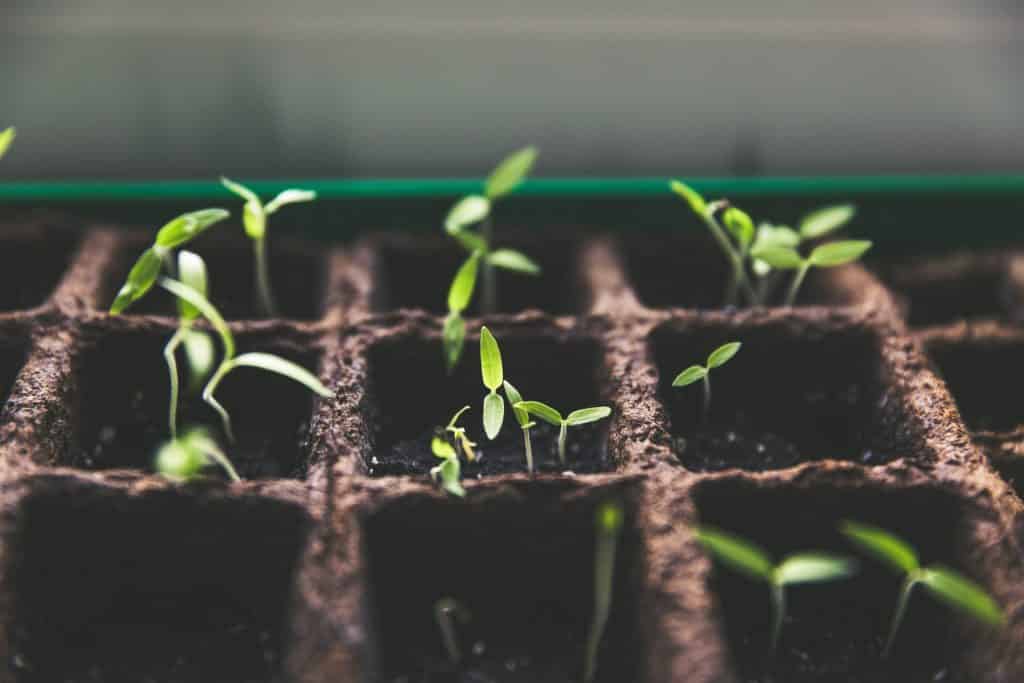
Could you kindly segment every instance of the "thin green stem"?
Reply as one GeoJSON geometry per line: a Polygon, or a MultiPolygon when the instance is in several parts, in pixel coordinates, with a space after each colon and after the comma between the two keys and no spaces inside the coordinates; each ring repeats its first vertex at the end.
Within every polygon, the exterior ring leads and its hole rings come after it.
{"type": "Polygon", "coordinates": [[[724,230],[713,216],[714,208],[710,208],[701,215],[703,220],[729,261],[732,268],[732,279],[727,287],[724,305],[728,306],[737,304],[737,292],[742,290],[748,301],[754,301],[755,295],[746,275],[743,258],[736,250],[730,241],[724,230]]]}
{"type": "Polygon", "coordinates": [[[595,551],[595,575],[594,614],[587,640],[583,683],[592,683],[596,674],[598,651],[610,612],[612,599],[614,571],[618,534],[603,532],[598,535],[595,551]]]}
{"type": "Polygon", "coordinates": [[[175,354],[178,347],[183,341],[188,331],[187,327],[179,327],[164,348],[163,354],[169,372],[170,388],[170,400],[168,414],[170,437],[175,440],[178,434],[177,425],[177,408],[179,397],[179,374],[175,354]]]}
{"type": "Polygon", "coordinates": [[[785,306],[793,306],[795,302],[797,294],[802,283],[805,278],[810,267],[810,263],[805,261],[800,267],[795,274],[788,290],[785,302],[785,306]]]}
{"type": "Polygon", "coordinates": [[[230,442],[235,443],[235,438],[232,427],[231,417],[225,408],[214,397],[214,393],[219,384],[228,373],[234,366],[228,361],[224,361],[218,368],[204,389],[202,395],[203,400],[217,412],[221,419],[223,428],[226,436],[230,442]]]}
{"type": "Polygon", "coordinates": [[[266,237],[253,240],[257,296],[261,312],[267,317],[277,317],[277,309],[271,286],[266,244],[266,237]]]}
{"type": "Polygon", "coordinates": [[[225,453],[211,444],[207,444],[204,448],[204,452],[206,456],[213,460],[225,470],[232,482],[240,482],[241,478],[225,453]]]}
{"type": "Polygon", "coordinates": [[[777,650],[785,615],[786,606],[784,585],[776,582],[772,584],[771,593],[772,608],[773,612],[772,619],[772,626],[770,646],[771,653],[774,655],[777,650]]]}
{"type": "Polygon", "coordinates": [[[888,658],[895,640],[896,633],[903,620],[909,601],[912,590],[917,581],[918,576],[916,572],[911,572],[904,580],[902,584],[896,609],[893,616],[885,645],[882,654],[882,658],[888,658]]]}
{"type": "Polygon", "coordinates": [[[452,664],[459,665],[462,657],[455,629],[454,616],[457,606],[450,600],[440,600],[435,607],[435,618],[442,636],[443,643],[452,664]]]}
{"type": "Polygon", "coordinates": [[[559,459],[562,465],[566,465],[566,452],[567,430],[567,422],[563,420],[561,423],[558,440],[558,451],[559,459]]]}
{"type": "MultiPolygon", "coordinates": [[[[481,309],[482,315],[491,315],[497,312],[498,302],[496,268],[488,261],[486,252],[482,257],[481,309]]],[[[489,216],[483,220],[482,235],[488,252],[492,249],[493,241],[493,224],[489,216]]]]}
{"type": "Polygon", "coordinates": [[[529,432],[531,427],[524,426],[522,429],[524,438],[525,454],[528,469],[528,473],[533,474],[534,472],[534,467],[531,438],[529,432]]]}
{"type": "Polygon", "coordinates": [[[711,398],[710,370],[703,377],[703,420],[705,423],[709,422],[711,398]]]}

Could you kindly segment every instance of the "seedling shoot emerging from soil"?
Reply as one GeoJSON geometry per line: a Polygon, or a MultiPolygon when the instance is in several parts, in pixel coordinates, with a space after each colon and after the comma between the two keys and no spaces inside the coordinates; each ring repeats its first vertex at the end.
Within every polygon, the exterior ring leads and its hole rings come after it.
{"type": "Polygon", "coordinates": [[[913,588],[920,584],[936,598],[986,624],[1000,626],[1004,624],[1005,617],[999,606],[984,589],[951,569],[936,565],[921,566],[917,553],[905,540],[883,529],[851,521],[842,523],[841,530],[852,542],[871,555],[902,574],[904,578],[883,651],[883,657],[889,657],[898,629],[903,621],[913,588]]]}
{"type": "Polygon", "coordinates": [[[703,397],[703,417],[706,422],[710,414],[711,394],[710,373],[712,369],[722,366],[734,357],[741,348],[741,342],[729,342],[717,348],[709,354],[705,365],[692,365],[679,373],[672,383],[672,387],[684,387],[702,380],[704,392],[703,397]]]}
{"type": "Polygon", "coordinates": [[[559,459],[562,465],[566,465],[566,454],[567,428],[571,426],[579,426],[605,419],[611,415],[611,408],[603,406],[585,408],[573,411],[564,417],[554,408],[544,403],[537,401],[522,401],[514,404],[514,408],[518,408],[555,426],[559,427],[558,448],[559,459]]]}
{"type": "Polygon", "coordinates": [[[312,191],[293,189],[284,190],[268,203],[264,205],[256,194],[249,188],[223,177],[221,183],[232,192],[245,200],[243,212],[243,223],[246,235],[253,240],[255,283],[257,298],[262,314],[268,317],[275,317],[278,313],[271,285],[267,253],[266,240],[268,217],[285,205],[316,200],[316,193],[312,191]]]}
{"type": "Polygon", "coordinates": [[[469,613],[458,601],[450,597],[445,597],[436,601],[434,609],[435,619],[441,634],[443,644],[450,662],[455,668],[460,665],[462,658],[461,650],[456,629],[456,622],[465,623],[470,619],[469,613]]]}
{"type": "Polygon", "coordinates": [[[620,502],[607,502],[598,507],[596,515],[594,586],[594,613],[587,641],[583,679],[584,683],[592,683],[596,673],[599,646],[606,626],[612,604],[614,571],[617,545],[623,522],[624,513],[620,502]]]}
{"type": "Polygon", "coordinates": [[[449,291],[448,300],[448,313],[444,327],[445,360],[450,370],[460,357],[465,334],[465,325],[462,314],[469,304],[473,295],[479,270],[482,270],[481,312],[486,315],[496,313],[498,306],[498,295],[495,269],[499,268],[530,275],[539,275],[540,267],[523,253],[512,249],[495,248],[491,216],[493,208],[498,200],[512,193],[528,175],[536,159],[537,153],[535,147],[527,147],[514,153],[502,161],[487,178],[483,195],[474,194],[461,198],[450,210],[445,220],[445,231],[457,241],[470,254],[457,272],[449,291]],[[474,232],[470,228],[477,224],[483,225],[479,232],[474,232]]]}
{"type": "Polygon", "coordinates": [[[530,430],[537,424],[531,420],[528,411],[516,406],[523,401],[522,397],[518,390],[510,383],[506,380],[504,383],[505,395],[509,402],[513,407],[513,414],[523,433],[525,454],[528,473],[533,474],[534,470],[534,465],[530,430]]]}
{"type": "Polygon", "coordinates": [[[189,481],[201,475],[203,469],[211,465],[219,465],[233,482],[242,481],[227,456],[205,429],[196,428],[188,431],[180,437],[171,439],[159,449],[156,459],[156,470],[168,478],[181,481],[189,481]]]}
{"type": "Polygon", "coordinates": [[[733,535],[708,527],[701,527],[697,532],[698,541],[725,565],[749,578],[766,583],[770,586],[773,614],[770,646],[772,654],[776,651],[786,611],[785,588],[789,585],[840,580],[852,576],[856,570],[856,564],[853,560],[824,553],[812,552],[792,554],[776,565],[767,553],[752,543],[733,535]]]}
{"type": "Polygon", "coordinates": [[[779,270],[794,270],[795,272],[785,299],[785,306],[794,306],[799,289],[811,267],[819,267],[824,268],[840,266],[858,260],[872,245],[871,241],[851,240],[827,243],[814,248],[805,259],[795,248],[782,246],[767,246],[756,249],[753,253],[754,257],[766,263],[772,268],[779,270]]]}
{"type": "Polygon", "coordinates": [[[436,481],[440,481],[444,489],[453,495],[463,497],[466,493],[460,483],[461,475],[461,465],[458,454],[460,448],[468,461],[473,462],[476,458],[474,449],[477,445],[468,438],[465,428],[456,425],[462,414],[469,410],[471,406],[466,406],[455,413],[440,435],[433,437],[431,444],[432,453],[437,457],[442,459],[442,463],[431,469],[430,474],[436,481]]]}
{"type": "Polygon", "coordinates": [[[4,157],[15,137],[16,133],[15,128],[10,127],[0,132],[0,158],[4,157]]]}

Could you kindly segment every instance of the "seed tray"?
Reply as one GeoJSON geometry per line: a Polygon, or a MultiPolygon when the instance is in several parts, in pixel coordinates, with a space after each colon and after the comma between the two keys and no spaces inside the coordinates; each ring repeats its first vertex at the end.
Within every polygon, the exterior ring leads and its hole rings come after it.
{"type": "MultiPolygon", "coordinates": [[[[216,280],[223,272],[248,283],[232,264],[212,267],[214,301],[228,297],[230,324],[242,347],[270,350],[312,367],[337,396],[321,400],[253,375],[223,389],[242,432],[253,436],[246,482],[174,484],[148,472],[155,435],[145,427],[165,422],[166,386],[158,346],[177,325],[160,303],[114,319],[103,312],[145,238],[51,214],[0,227],[0,245],[19,271],[40,276],[0,314],[0,377],[8,388],[0,435],[0,681],[412,681],[444,655],[430,609],[443,594],[460,596],[472,612],[473,678],[437,677],[428,680],[578,681],[591,607],[594,509],[605,499],[622,500],[627,516],[616,564],[614,605],[600,657],[598,681],[986,681],[1024,681],[1024,502],[988,463],[985,435],[972,427],[972,404],[943,353],[948,348],[986,349],[978,340],[1021,343],[1015,328],[955,323],[922,331],[908,327],[891,291],[857,264],[824,272],[807,285],[808,306],[737,311],[711,310],[701,282],[718,286],[715,261],[696,251],[691,264],[660,281],[646,264],[660,255],[654,238],[572,233],[541,279],[542,299],[510,282],[501,314],[470,320],[465,359],[450,380],[442,372],[439,313],[429,293],[443,292],[450,266],[459,252],[430,238],[373,236],[346,248],[281,242],[282,258],[271,261],[290,319],[253,320],[247,292],[216,280]],[[710,523],[745,534],[778,553],[812,546],[843,550],[835,525],[846,516],[881,524],[915,540],[925,560],[948,563],[982,583],[1007,610],[1010,626],[994,634],[916,597],[894,659],[884,665],[877,654],[900,579],[871,566],[842,588],[796,590],[778,658],[764,661],[767,597],[714,565],[694,542],[693,524],[710,523]],[[398,443],[419,438],[467,402],[477,417],[483,392],[474,360],[480,325],[485,322],[502,342],[508,377],[523,391],[567,408],[600,401],[613,407],[613,417],[572,454],[575,474],[551,468],[531,478],[520,470],[468,477],[466,500],[450,499],[415,468],[398,477],[386,467],[398,443]],[[784,440],[796,455],[769,468],[688,461],[696,397],[666,386],[683,366],[729,338],[748,344],[716,384],[716,412],[744,416],[735,430],[784,440]],[[552,301],[551,309],[521,307],[523,301],[552,301]]],[[[211,236],[196,241],[196,251],[244,265],[250,256],[244,240],[211,236]]]]}

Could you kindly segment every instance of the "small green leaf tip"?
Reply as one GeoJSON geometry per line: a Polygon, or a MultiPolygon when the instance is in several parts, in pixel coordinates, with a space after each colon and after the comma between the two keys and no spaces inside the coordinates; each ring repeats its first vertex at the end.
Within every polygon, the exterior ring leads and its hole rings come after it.
{"type": "Polygon", "coordinates": [[[803,264],[803,259],[795,248],[788,247],[771,244],[763,246],[756,246],[752,249],[751,254],[754,258],[758,259],[766,263],[773,268],[783,270],[800,268],[803,264]]]}
{"type": "Polygon", "coordinates": [[[485,197],[477,195],[469,195],[459,200],[450,210],[445,220],[444,225],[446,232],[453,235],[459,233],[465,228],[479,222],[488,216],[490,209],[490,201],[485,197]]]}
{"type": "Polygon", "coordinates": [[[500,268],[529,275],[536,275],[540,274],[541,270],[540,266],[523,253],[510,249],[497,249],[487,254],[487,262],[491,265],[500,268]]]}
{"type": "Polygon", "coordinates": [[[610,416],[612,411],[610,407],[603,407],[593,407],[574,410],[566,416],[565,421],[569,426],[578,426],[598,421],[606,418],[610,416]]]}
{"type": "Polygon", "coordinates": [[[535,416],[554,426],[561,426],[563,419],[560,413],[552,407],[544,403],[537,401],[522,401],[514,404],[514,407],[524,410],[530,414],[535,416]]]}
{"type": "Polygon", "coordinates": [[[503,384],[503,373],[502,360],[498,344],[490,330],[486,326],[481,329],[480,344],[481,369],[483,384],[492,392],[497,391],[503,384]]]}
{"type": "Polygon", "coordinates": [[[1001,608],[982,587],[951,569],[939,566],[930,566],[922,571],[919,581],[935,596],[950,606],[960,610],[993,627],[1005,625],[1006,617],[1001,608]]]}
{"type": "Polygon", "coordinates": [[[469,305],[476,285],[478,269],[481,253],[477,251],[470,255],[458,270],[449,290],[448,299],[448,308],[451,313],[462,313],[469,305]]]}
{"type": "Polygon", "coordinates": [[[705,367],[698,365],[692,365],[679,373],[673,381],[671,386],[678,387],[682,387],[687,386],[701,380],[709,373],[705,367]]]}
{"type": "Polygon", "coordinates": [[[162,265],[162,259],[160,253],[153,247],[143,252],[130,271],[126,281],[119,291],[110,309],[111,315],[119,315],[130,305],[144,296],[155,284],[159,276],[162,265]]]}
{"type": "Polygon", "coordinates": [[[14,127],[9,127],[0,133],[0,159],[6,154],[16,135],[16,131],[14,127]]]}
{"type": "Polygon", "coordinates": [[[504,411],[505,403],[501,396],[497,394],[492,393],[485,396],[483,407],[483,423],[486,436],[492,440],[496,438],[500,432],[504,419],[504,411]]]}
{"type": "Polygon", "coordinates": [[[536,148],[531,145],[515,152],[506,158],[492,171],[485,184],[485,194],[489,199],[494,200],[511,193],[519,186],[530,172],[536,160],[538,152],[536,148]]]}
{"type": "Polygon", "coordinates": [[[854,575],[857,570],[857,564],[853,559],[821,553],[801,553],[787,558],[774,569],[774,581],[779,584],[784,585],[830,581],[838,580],[854,575]]]}
{"type": "Polygon", "coordinates": [[[827,243],[816,248],[812,251],[808,259],[812,265],[819,267],[833,267],[843,265],[858,260],[872,245],[872,241],[852,240],[827,243]]]}
{"type": "Polygon", "coordinates": [[[801,222],[799,228],[800,236],[805,240],[811,240],[820,238],[842,227],[854,217],[856,210],[852,204],[844,204],[821,208],[805,216],[801,222]]]}
{"type": "Polygon", "coordinates": [[[712,351],[707,360],[707,369],[719,367],[731,360],[739,351],[742,345],[741,342],[729,342],[719,347],[712,351]]]}
{"type": "Polygon", "coordinates": [[[671,180],[669,184],[672,191],[686,200],[693,211],[697,214],[703,216],[707,210],[707,204],[702,196],[689,186],[678,180],[671,180]]]}
{"type": "Polygon", "coordinates": [[[436,436],[431,440],[431,448],[432,452],[436,457],[444,459],[458,457],[455,449],[448,441],[436,436]]]}
{"type": "Polygon", "coordinates": [[[732,534],[710,527],[704,526],[697,529],[696,534],[697,540],[713,555],[729,567],[752,578],[767,582],[772,582],[774,575],[774,565],[769,555],[759,547],[748,541],[732,534]]]}
{"type": "Polygon", "coordinates": [[[746,247],[752,243],[754,238],[755,230],[753,222],[749,215],[740,209],[735,207],[728,207],[723,214],[723,221],[726,227],[741,246],[746,247]]]}
{"type": "Polygon", "coordinates": [[[608,535],[616,535],[622,527],[624,519],[624,513],[622,504],[616,501],[610,501],[601,504],[598,508],[596,514],[596,524],[599,532],[608,535]]]}
{"type": "Polygon", "coordinates": [[[210,208],[184,214],[170,221],[159,230],[155,239],[155,246],[165,249],[173,249],[190,241],[217,223],[229,217],[229,212],[223,209],[210,208]]]}
{"type": "Polygon", "coordinates": [[[901,538],[883,529],[853,521],[847,520],[840,525],[840,530],[849,540],[862,549],[901,572],[908,573],[917,571],[920,567],[919,559],[913,548],[901,538]]]}

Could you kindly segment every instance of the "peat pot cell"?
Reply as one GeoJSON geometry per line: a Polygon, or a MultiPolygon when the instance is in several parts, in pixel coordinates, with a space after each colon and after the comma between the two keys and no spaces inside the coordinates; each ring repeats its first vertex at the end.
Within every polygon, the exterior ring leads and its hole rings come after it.
{"type": "MultiPolygon", "coordinates": [[[[580,681],[593,605],[595,495],[566,499],[538,487],[526,499],[498,500],[473,504],[422,498],[389,504],[373,513],[364,523],[370,586],[369,598],[374,628],[373,646],[379,681],[434,683],[564,683],[580,681]],[[451,597],[468,613],[468,620],[456,625],[458,646],[463,655],[460,667],[450,663],[435,616],[436,602],[451,597]]],[[[597,681],[638,681],[641,656],[637,603],[642,573],[640,537],[629,510],[617,544],[612,603],[597,663],[597,681]]]]}
{"type": "Polygon", "coordinates": [[[5,403],[19,373],[25,362],[27,350],[25,339],[0,334],[0,408],[5,403]]]}
{"type": "MultiPolygon", "coordinates": [[[[129,333],[95,339],[85,351],[78,375],[77,428],[69,465],[90,469],[121,468],[150,469],[157,449],[168,437],[169,377],[162,353],[169,336],[129,333]]],[[[216,399],[231,413],[237,444],[227,445],[216,412],[200,399],[201,388],[182,387],[178,418],[179,429],[205,425],[218,437],[242,478],[302,477],[305,467],[305,441],[313,396],[304,386],[275,374],[250,368],[240,368],[230,373],[217,390],[216,399]]],[[[317,354],[277,349],[242,336],[237,339],[240,353],[259,350],[279,354],[316,373],[317,354]]],[[[179,370],[184,378],[184,360],[179,353],[179,370]]]]}
{"type": "Polygon", "coordinates": [[[307,530],[307,519],[299,508],[269,500],[196,500],[172,492],[150,493],[137,497],[89,489],[64,490],[59,487],[30,495],[21,511],[7,561],[12,595],[10,662],[5,663],[18,682],[158,683],[208,681],[249,683],[277,680],[284,632],[284,615],[294,570],[307,530]]]}
{"type": "Polygon", "coordinates": [[[695,494],[701,524],[733,533],[759,545],[777,562],[791,553],[815,550],[856,558],[860,566],[853,578],[832,582],[791,586],[786,589],[786,616],[775,657],[770,656],[771,610],[768,587],[715,562],[711,585],[719,605],[733,665],[744,683],[818,683],[829,680],[851,683],[920,683],[938,681],[960,681],[958,655],[966,650],[964,621],[921,590],[914,591],[888,659],[881,656],[903,578],[889,567],[859,553],[837,530],[845,518],[877,526],[903,537],[915,547],[923,563],[958,567],[955,540],[960,512],[955,499],[931,490],[915,489],[884,492],[875,489],[782,487],[767,489],[737,482],[717,482],[702,485],[695,494]]]}
{"type": "MultiPolygon", "coordinates": [[[[209,299],[227,320],[252,320],[266,318],[257,305],[252,242],[240,239],[211,241],[203,236],[187,248],[199,254],[206,262],[209,275],[209,299]]],[[[272,289],[280,317],[293,320],[314,320],[320,318],[326,282],[326,266],[322,257],[310,250],[290,244],[278,245],[271,236],[268,240],[268,259],[272,289]]],[[[170,293],[156,289],[128,309],[128,314],[177,316],[175,299],[170,293]]],[[[124,257],[109,279],[104,304],[111,302],[143,247],[134,246],[123,251],[124,257]]]]}
{"type": "Polygon", "coordinates": [[[837,459],[875,465],[899,456],[900,432],[905,419],[893,419],[899,403],[882,386],[881,358],[876,338],[867,330],[815,332],[799,336],[777,327],[736,330],[692,327],[683,332],[666,327],[654,332],[653,341],[658,368],[660,398],[669,411],[674,452],[683,466],[694,471],[713,471],[736,467],[751,470],[781,469],[812,460],[837,459]],[[712,350],[729,341],[740,341],[743,347],[731,361],[710,371],[711,397],[709,414],[704,415],[704,392],[701,382],[682,387],[671,386],[678,373],[694,363],[703,364],[712,350]]]}
{"type": "MultiPolygon", "coordinates": [[[[448,292],[455,274],[467,257],[467,253],[455,244],[433,240],[396,242],[382,242],[377,248],[372,305],[374,310],[383,312],[399,309],[421,309],[437,314],[446,314],[448,292]]],[[[524,252],[541,267],[541,273],[536,276],[496,269],[498,313],[515,313],[528,309],[537,309],[556,315],[578,313],[582,306],[582,283],[576,267],[577,242],[564,239],[554,239],[547,241],[531,241],[523,243],[500,243],[524,252]]],[[[478,315],[482,289],[482,269],[479,274],[469,314],[478,315]]]]}
{"type": "MultiPolygon", "coordinates": [[[[506,400],[505,424],[495,441],[487,440],[482,428],[482,401],[487,392],[482,383],[477,338],[467,341],[459,367],[449,376],[445,371],[439,339],[405,338],[382,341],[371,349],[369,360],[370,419],[373,425],[373,447],[368,469],[372,475],[426,475],[438,463],[429,446],[437,428],[443,428],[461,406],[472,406],[459,421],[482,455],[476,462],[463,464],[463,478],[526,472],[524,437],[506,400]]],[[[506,380],[512,383],[526,400],[542,400],[566,415],[574,409],[607,404],[601,400],[596,377],[600,364],[598,346],[591,340],[554,340],[547,338],[504,336],[498,333],[506,380]]],[[[614,465],[607,451],[608,420],[568,429],[566,466],[560,464],[557,453],[558,429],[539,420],[530,433],[536,471],[590,473],[612,470],[614,465]]]]}
{"type": "MultiPolygon", "coordinates": [[[[705,240],[695,236],[666,233],[662,235],[629,238],[623,245],[629,281],[637,297],[644,306],[654,309],[675,308],[722,309],[730,270],[724,255],[715,249],[710,236],[705,240]]],[[[857,303],[852,294],[834,285],[834,269],[812,269],[808,274],[798,294],[796,305],[850,306],[857,303]]],[[[786,273],[774,283],[768,303],[777,304],[784,296],[792,274],[786,273]]]]}
{"type": "Polygon", "coordinates": [[[55,290],[74,253],[78,239],[67,232],[44,231],[35,236],[28,234],[0,241],[0,271],[3,275],[4,286],[0,287],[0,312],[29,309],[43,304],[55,290]]]}

